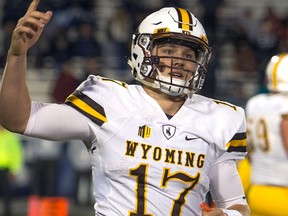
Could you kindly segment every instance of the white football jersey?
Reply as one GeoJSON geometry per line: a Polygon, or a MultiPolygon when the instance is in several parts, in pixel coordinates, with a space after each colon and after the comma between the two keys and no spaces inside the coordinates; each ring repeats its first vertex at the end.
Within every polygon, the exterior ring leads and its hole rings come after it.
{"type": "Polygon", "coordinates": [[[210,179],[209,172],[213,165],[227,160],[242,159],[246,153],[246,121],[243,109],[222,101],[215,100],[194,94],[192,98],[187,99],[178,112],[170,120],[156,101],[145,92],[141,86],[131,85],[105,78],[91,75],[88,79],[79,86],[76,91],[67,98],[66,103],[86,116],[91,129],[95,135],[95,139],[89,148],[92,164],[96,202],[95,207],[97,215],[122,216],[176,216],[201,215],[200,203],[204,200],[209,188],[210,179]]]}
{"type": "Polygon", "coordinates": [[[281,94],[261,94],[253,97],[248,101],[246,109],[247,117],[247,135],[249,154],[251,157],[251,169],[252,167],[251,179],[252,183],[257,184],[283,186],[288,187],[288,159],[287,154],[284,148],[280,131],[280,122],[282,118],[282,115],[287,115],[288,111],[288,96],[281,94]]]}

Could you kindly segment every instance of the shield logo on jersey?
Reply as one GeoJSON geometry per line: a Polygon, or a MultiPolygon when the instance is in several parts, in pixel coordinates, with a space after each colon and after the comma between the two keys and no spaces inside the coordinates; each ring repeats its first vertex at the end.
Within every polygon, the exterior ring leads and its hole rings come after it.
{"type": "Polygon", "coordinates": [[[162,131],[164,135],[168,140],[174,136],[176,131],[176,127],[172,125],[162,125],[162,131]]]}

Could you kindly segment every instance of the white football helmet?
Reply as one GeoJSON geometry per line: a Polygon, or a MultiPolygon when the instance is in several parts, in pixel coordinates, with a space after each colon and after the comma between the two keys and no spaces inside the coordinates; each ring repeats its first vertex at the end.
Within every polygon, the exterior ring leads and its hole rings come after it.
{"type": "Polygon", "coordinates": [[[211,55],[211,47],[209,46],[207,37],[204,28],[197,18],[190,12],[181,8],[166,7],[149,15],[142,21],[132,39],[131,53],[131,57],[128,62],[132,69],[132,73],[135,79],[148,86],[158,89],[164,93],[171,96],[179,96],[185,94],[190,96],[202,87],[204,81],[208,63],[211,55]],[[172,44],[188,47],[193,49],[197,58],[192,61],[195,65],[195,69],[188,72],[192,74],[184,80],[172,75],[173,74],[172,69],[179,70],[179,68],[175,68],[174,63],[178,59],[189,61],[188,59],[163,56],[152,54],[152,49],[161,43],[172,44]],[[169,58],[171,62],[170,68],[171,70],[169,77],[161,75],[161,61],[165,58],[169,58]]]}
{"type": "Polygon", "coordinates": [[[280,53],[280,54],[273,56],[270,60],[266,68],[267,86],[268,90],[272,92],[287,92],[288,94],[288,53],[280,53]]]}

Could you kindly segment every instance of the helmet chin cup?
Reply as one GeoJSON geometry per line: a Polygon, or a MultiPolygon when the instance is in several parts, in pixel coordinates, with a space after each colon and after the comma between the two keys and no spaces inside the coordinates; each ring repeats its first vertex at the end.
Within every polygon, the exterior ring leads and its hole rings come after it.
{"type": "Polygon", "coordinates": [[[179,96],[183,94],[183,92],[184,88],[181,86],[185,86],[186,81],[174,78],[172,78],[174,84],[172,85],[171,79],[170,77],[166,77],[159,73],[157,81],[154,82],[158,82],[160,87],[160,91],[168,95],[173,96],[179,96]]]}

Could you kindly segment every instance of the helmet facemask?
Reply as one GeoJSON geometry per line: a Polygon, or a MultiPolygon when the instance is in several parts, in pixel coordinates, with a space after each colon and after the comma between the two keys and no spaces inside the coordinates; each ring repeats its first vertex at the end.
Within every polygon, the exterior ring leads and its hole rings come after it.
{"type": "Polygon", "coordinates": [[[210,54],[209,50],[204,43],[197,38],[183,34],[173,33],[146,35],[142,34],[139,38],[138,42],[140,47],[146,51],[140,69],[140,77],[135,77],[140,81],[146,85],[155,88],[168,95],[173,96],[180,96],[185,94],[190,96],[201,88],[205,78],[206,68],[210,54]],[[173,47],[182,47],[188,53],[183,56],[178,56],[170,55],[169,52],[173,51],[173,47]],[[164,47],[164,53],[160,50],[164,47]],[[149,44],[145,43],[149,40],[149,44]]]}

